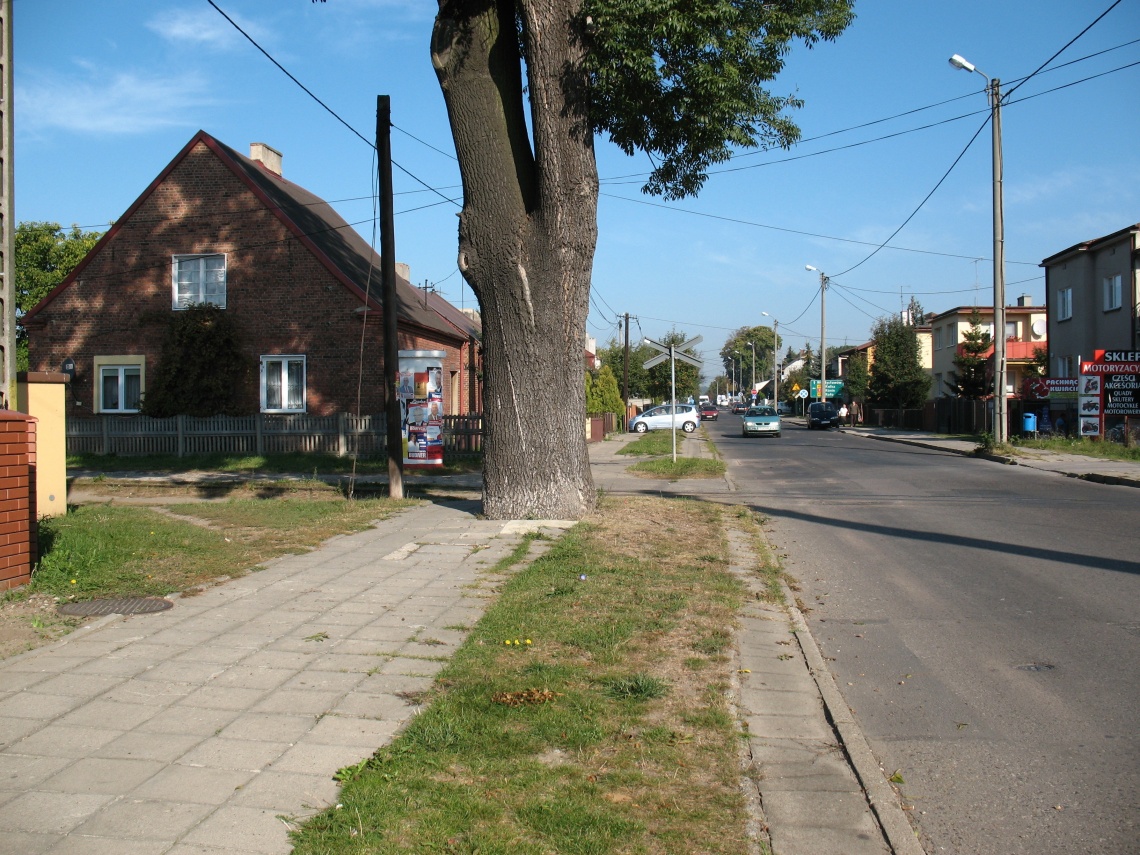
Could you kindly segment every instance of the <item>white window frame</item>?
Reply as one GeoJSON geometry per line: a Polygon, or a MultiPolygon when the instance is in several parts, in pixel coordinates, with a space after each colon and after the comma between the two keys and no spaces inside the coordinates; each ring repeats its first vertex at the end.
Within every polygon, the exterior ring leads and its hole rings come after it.
{"type": "Polygon", "coordinates": [[[1122,298],[1122,277],[1119,273],[1115,275],[1103,277],[1103,289],[1104,311],[1107,312],[1121,309],[1123,305],[1122,298]]]}
{"type": "Polygon", "coordinates": [[[944,328],[940,326],[934,329],[934,337],[933,346],[934,350],[939,350],[943,348],[943,344],[944,328]]]}
{"type": "Polygon", "coordinates": [[[95,356],[94,365],[95,374],[93,411],[98,413],[121,414],[136,414],[140,412],[142,396],[145,392],[145,357],[134,355],[95,356]],[[128,372],[137,372],[139,380],[139,404],[133,408],[125,407],[126,378],[128,372]],[[104,377],[112,375],[117,378],[119,405],[113,408],[104,405],[104,377]]]}
{"type": "Polygon", "coordinates": [[[1059,378],[1070,378],[1075,376],[1073,369],[1073,358],[1071,355],[1061,356],[1059,355],[1054,357],[1055,367],[1055,376],[1059,378]]]}
{"type": "Polygon", "coordinates": [[[304,355],[292,354],[273,354],[260,356],[260,408],[262,413],[307,413],[307,359],[304,355]],[[300,399],[291,407],[286,394],[288,371],[289,364],[300,364],[300,399]],[[275,364],[281,397],[280,406],[274,407],[269,406],[270,381],[275,364]]]}
{"type": "MultiPolygon", "coordinates": [[[[181,310],[195,304],[209,303],[220,308],[226,308],[228,259],[225,253],[205,253],[197,254],[174,255],[172,259],[172,309],[181,310]],[[207,283],[210,273],[220,269],[220,293],[207,294],[207,283]],[[193,293],[180,293],[180,277],[186,274],[183,286],[193,286],[193,293]],[[211,271],[211,263],[216,263],[220,258],[220,268],[215,266],[211,271]]],[[[189,292],[188,287],[182,289],[189,292]]]]}
{"type": "Polygon", "coordinates": [[[1057,321],[1063,321],[1070,320],[1073,316],[1072,293],[1072,288],[1065,288],[1057,290],[1057,321]]]}

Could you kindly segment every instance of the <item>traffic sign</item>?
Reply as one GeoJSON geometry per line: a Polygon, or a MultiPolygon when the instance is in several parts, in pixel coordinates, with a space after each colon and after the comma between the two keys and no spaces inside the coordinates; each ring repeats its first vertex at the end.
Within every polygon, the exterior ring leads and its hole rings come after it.
{"type": "MultiPolygon", "coordinates": [[[[844,381],[837,379],[828,379],[826,382],[826,398],[833,398],[841,396],[844,390],[844,381]]],[[[819,392],[819,380],[813,379],[810,381],[811,389],[811,397],[820,397],[819,392]]]]}
{"type": "Polygon", "coordinates": [[[798,393],[797,397],[803,399],[808,397],[808,393],[807,390],[801,389],[798,393]]]}
{"type": "Polygon", "coordinates": [[[679,345],[666,345],[645,337],[644,342],[661,353],[644,362],[644,368],[648,369],[666,361],[672,356],[676,359],[699,368],[703,366],[703,361],[683,351],[702,342],[704,337],[699,335],[679,345]]]}

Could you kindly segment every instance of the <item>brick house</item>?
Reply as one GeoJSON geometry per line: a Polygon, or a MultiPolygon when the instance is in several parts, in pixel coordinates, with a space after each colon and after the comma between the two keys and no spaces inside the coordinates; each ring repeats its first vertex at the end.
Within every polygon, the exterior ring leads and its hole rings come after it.
{"type": "MultiPolygon", "coordinates": [[[[281,154],[261,143],[252,144],[248,158],[200,130],[125,212],[69,276],[21,320],[29,331],[31,371],[57,371],[74,364],[67,415],[136,413],[147,388],[147,373],[157,365],[165,332],[174,313],[198,302],[218,305],[236,321],[248,363],[240,407],[246,413],[373,414],[384,412],[383,329],[379,256],[326,202],[281,176],[281,154]],[[363,371],[358,404],[358,371],[363,371]]],[[[423,302],[419,291],[397,273],[399,349],[443,351],[444,406],[449,414],[476,412],[468,372],[478,364],[475,333],[423,302]]]]}

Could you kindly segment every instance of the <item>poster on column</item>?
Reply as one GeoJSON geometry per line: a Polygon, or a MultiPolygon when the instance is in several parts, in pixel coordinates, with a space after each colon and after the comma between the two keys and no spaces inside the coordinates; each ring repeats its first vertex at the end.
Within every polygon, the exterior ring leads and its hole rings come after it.
{"type": "Polygon", "coordinates": [[[406,468],[435,468],[443,465],[443,410],[442,363],[445,351],[401,350],[399,354],[399,376],[398,391],[403,419],[403,461],[406,468]]]}

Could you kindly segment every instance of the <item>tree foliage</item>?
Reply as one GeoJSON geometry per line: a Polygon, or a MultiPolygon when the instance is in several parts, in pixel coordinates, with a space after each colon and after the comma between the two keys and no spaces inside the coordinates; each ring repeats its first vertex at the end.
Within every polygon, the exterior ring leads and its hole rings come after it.
{"type": "Polygon", "coordinates": [[[585,376],[586,380],[586,410],[588,414],[601,413],[614,413],[624,418],[625,408],[617,381],[608,364],[603,364],[601,368],[594,371],[588,371],[585,376]]]}
{"type": "Polygon", "coordinates": [[[147,379],[147,389],[141,407],[143,414],[157,418],[185,415],[202,417],[244,414],[241,402],[250,374],[247,358],[241,346],[241,336],[232,315],[211,304],[196,304],[171,315],[157,366],[147,379]]]}
{"type": "Polygon", "coordinates": [[[862,403],[866,400],[870,379],[866,353],[860,352],[852,355],[845,363],[846,369],[844,379],[845,388],[847,396],[851,401],[862,403]]]}
{"type": "Polygon", "coordinates": [[[810,46],[821,40],[835,40],[853,19],[852,4],[846,0],[604,0],[584,0],[582,8],[590,89],[590,116],[594,130],[605,134],[628,155],[644,150],[656,166],[643,190],[674,199],[698,193],[710,166],[730,159],[734,147],[788,147],[799,139],[799,130],[786,113],[803,105],[794,95],[774,95],[762,85],[781,72],[791,42],[798,39],[810,46]]]}
{"type": "MultiPolygon", "coordinates": [[[[675,360],[676,397],[679,402],[699,395],[700,369],[679,360],[675,360]]],[[[670,363],[668,359],[663,362],[647,370],[649,396],[655,401],[670,401],[672,382],[670,363]]],[[[659,340],[662,345],[680,345],[689,338],[685,333],[674,328],[659,340]]],[[[684,352],[694,356],[700,356],[690,348],[684,352]]],[[[647,348],[654,355],[659,355],[658,351],[647,348]]]]}
{"type": "Polygon", "coordinates": [[[924,403],[930,387],[931,377],[921,363],[919,342],[915,326],[900,317],[894,316],[877,320],[873,328],[872,339],[875,357],[870,372],[868,399],[871,404],[900,409],[911,409],[919,407],[924,403]]]}
{"type": "Polygon", "coordinates": [[[775,339],[775,331],[771,328],[766,326],[740,327],[727,339],[719,352],[727,375],[731,378],[735,364],[736,379],[741,390],[749,390],[754,376],[756,382],[771,381],[773,368],[773,354],[778,350],[779,344],[775,339]]]}
{"type": "Polygon", "coordinates": [[[955,369],[944,382],[947,388],[953,396],[970,400],[977,400],[985,397],[992,392],[992,385],[989,379],[989,360],[985,355],[992,345],[992,336],[982,326],[982,318],[976,306],[970,314],[970,326],[964,333],[959,351],[953,358],[955,369]]]}

